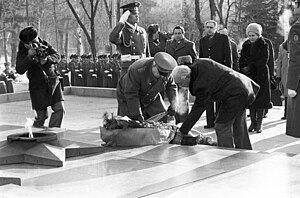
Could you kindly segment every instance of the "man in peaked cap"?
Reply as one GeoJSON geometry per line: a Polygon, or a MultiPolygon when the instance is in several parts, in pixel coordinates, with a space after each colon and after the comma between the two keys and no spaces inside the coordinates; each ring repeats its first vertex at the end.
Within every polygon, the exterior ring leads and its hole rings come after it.
{"type": "Polygon", "coordinates": [[[147,35],[145,29],[137,25],[139,21],[139,10],[140,2],[135,2],[133,3],[127,4],[120,7],[123,11],[123,15],[121,16],[119,21],[110,34],[109,38],[110,42],[116,45],[118,49],[122,56],[121,57],[121,75],[124,75],[127,71],[128,67],[134,62],[139,59],[145,57],[150,57],[150,53],[147,35]]]}
{"type": "Polygon", "coordinates": [[[167,110],[161,94],[162,93],[166,92],[168,98],[171,104],[168,109],[169,115],[174,116],[175,112],[173,109],[175,109],[177,98],[177,86],[174,81],[172,76],[170,74],[177,64],[175,59],[170,55],[164,52],[159,52],[152,58],[144,58],[137,61],[130,66],[127,73],[121,77],[118,83],[117,88],[118,111],[118,115],[123,116],[127,116],[132,119],[142,121],[162,112],[166,112],[167,110]]]}

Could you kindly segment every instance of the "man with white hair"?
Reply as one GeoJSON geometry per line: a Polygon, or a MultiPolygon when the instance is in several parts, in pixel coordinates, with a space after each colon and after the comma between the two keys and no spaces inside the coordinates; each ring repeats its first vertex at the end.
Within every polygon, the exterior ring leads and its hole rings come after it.
{"type": "Polygon", "coordinates": [[[247,106],[251,104],[255,99],[257,92],[258,94],[259,87],[256,83],[246,76],[227,67],[210,59],[202,58],[197,60],[189,67],[184,65],[175,67],[171,74],[177,84],[183,87],[188,87],[191,94],[195,97],[195,101],[191,111],[186,120],[175,135],[174,143],[180,143],[184,135],[187,135],[194,125],[200,118],[205,109],[205,104],[209,101],[213,101],[221,103],[217,115],[215,127],[218,142],[218,146],[224,147],[246,149],[252,149],[251,144],[247,130],[246,118],[245,113],[247,106]]]}

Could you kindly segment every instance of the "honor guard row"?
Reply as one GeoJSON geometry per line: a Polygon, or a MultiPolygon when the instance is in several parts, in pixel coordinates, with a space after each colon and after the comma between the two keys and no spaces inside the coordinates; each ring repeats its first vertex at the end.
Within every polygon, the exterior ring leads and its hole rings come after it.
{"type": "Polygon", "coordinates": [[[99,87],[103,87],[112,88],[116,87],[118,79],[120,75],[120,55],[116,54],[108,55],[107,54],[99,55],[94,59],[92,55],[82,54],[84,55],[79,56],[76,54],[72,54],[70,57],[70,62],[68,63],[65,55],[61,55],[61,61],[57,64],[57,68],[60,74],[63,79],[63,86],[76,86],[99,87]]]}

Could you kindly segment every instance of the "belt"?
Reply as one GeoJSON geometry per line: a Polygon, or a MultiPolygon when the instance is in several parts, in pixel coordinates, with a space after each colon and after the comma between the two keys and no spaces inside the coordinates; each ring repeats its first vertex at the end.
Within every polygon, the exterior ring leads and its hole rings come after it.
{"type": "Polygon", "coordinates": [[[121,61],[124,62],[129,62],[136,61],[137,60],[145,57],[145,55],[133,55],[128,54],[124,55],[121,55],[121,61]]]}

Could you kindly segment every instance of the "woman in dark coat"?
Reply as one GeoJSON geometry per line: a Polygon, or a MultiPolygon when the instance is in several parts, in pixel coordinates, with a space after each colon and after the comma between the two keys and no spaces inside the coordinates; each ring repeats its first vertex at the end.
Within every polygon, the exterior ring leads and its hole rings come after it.
{"type": "Polygon", "coordinates": [[[251,124],[248,130],[250,132],[255,131],[253,132],[262,133],[262,122],[264,113],[264,109],[268,109],[272,108],[271,98],[270,83],[269,69],[267,63],[269,58],[269,54],[268,45],[264,39],[261,35],[262,31],[262,27],[256,23],[252,23],[247,26],[246,33],[249,39],[245,41],[242,47],[241,54],[239,61],[240,68],[241,72],[249,77],[255,81],[260,87],[259,92],[253,104],[249,107],[250,109],[251,124]]]}

